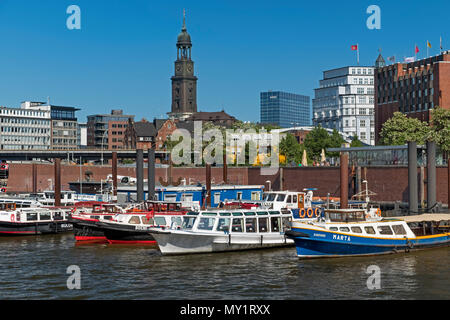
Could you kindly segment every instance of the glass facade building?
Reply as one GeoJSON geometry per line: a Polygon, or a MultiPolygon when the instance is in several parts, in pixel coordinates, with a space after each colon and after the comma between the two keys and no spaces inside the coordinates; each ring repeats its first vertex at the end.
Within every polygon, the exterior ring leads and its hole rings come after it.
{"type": "Polygon", "coordinates": [[[270,124],[279,126],[285,128],[300,126],[310,126],[312,122],[312,117],[310,103],[310,97],[302,95],[278,91],[269,91],[260,93],[260,118],[261,124],[270,124]]]}

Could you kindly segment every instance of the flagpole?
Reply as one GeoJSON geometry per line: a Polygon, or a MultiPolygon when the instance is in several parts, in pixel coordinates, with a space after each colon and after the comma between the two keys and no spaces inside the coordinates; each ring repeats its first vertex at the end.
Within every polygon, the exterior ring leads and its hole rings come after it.
{"type": "Polygon", "coordinates": [[[427,57],[426,58],[430,57],[429,56],[429,47],[428,43],[429,45],[428,39],[426,44],[427,52],[427,57]]]}
{"type": "Polygon", "coordinates": [[[359,45],[357,42],[357,64],[359,67],[359,45]]]}

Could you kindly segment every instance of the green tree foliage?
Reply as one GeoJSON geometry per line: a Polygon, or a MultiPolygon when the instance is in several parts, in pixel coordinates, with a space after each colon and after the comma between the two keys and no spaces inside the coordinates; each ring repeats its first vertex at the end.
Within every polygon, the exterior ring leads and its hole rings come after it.
{"type": "Polygon", "coordinates": [[[404,114],[399,112],[395,112],[392,118],[388,120],[383,124],[382,129],[380,133],[380,144],[385,145],[401,145],[405,144],[409,141],[414,141],[420,144],[424,144],[430,134],[430,128],[426,122],[423,122],[417,119],[408,117],[404,114]]]}
{"type": "Polygon", "coordinates": [[[362,147],[365,145],[359,140],[357,135],[356,135],[352,137],[352,141],[350,145],[350,147],[362,147]]]}
{"type": "MultiPolygon", "coordinates": [[[[334,132],[330,135],[327,130],[326,130],[319,125],[309,132],[305,138],[304,143],[308,155],[310,159],[320,160],[321,156],[322,149],[326,150],[328,148],[339,148],[345,141],[336,129],[332,131],[334,132]]],[[[339,153],[334,153],[326,152],[326,155],[330,157],[335,157],[339,155],[339,153]]]]}
{"type": "Polygon", "coordinates": [[[443,151],[450,152],[450,111],[437,106],[431,111],[431,129],[429,135],[429,139],[435,141],[440,147],[443,151]]]}
{"type": "Polygon", "coordinates": [[[287,133],[285,137],[280,141],[280,153],[286,157],[286,162],[289,163],[293,161],[297,163],[301,163],[302,159],[303,149],[301,145],[297,142],[297,140],[293,134],[287,133]]]}

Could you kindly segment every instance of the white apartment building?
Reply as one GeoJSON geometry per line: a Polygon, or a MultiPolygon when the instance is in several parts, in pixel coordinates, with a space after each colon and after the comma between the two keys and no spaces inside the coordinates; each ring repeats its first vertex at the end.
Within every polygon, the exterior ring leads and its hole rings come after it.
{"type": "Polygon", "coordinates": [[[7,150],[39,150],[49,149],[51,145],[51,112],[48,110],[43,110],[31,109],[23,106],[22,108],[14,108],[0,107],[0,149],[7,150]]]}
{"type": "Polygon", "coordinates": [[[320,125],[325,128],[334,129],[352,136],[356,135],[362,142],[371,145],[375,145],[374,104],[374,67],[362,66],[350,66],[324,71],[323,79],[320,82],[320,87],[315,90],[315,97],[312,102],[313,110],[313,122],[314,126],[320,125]]]}

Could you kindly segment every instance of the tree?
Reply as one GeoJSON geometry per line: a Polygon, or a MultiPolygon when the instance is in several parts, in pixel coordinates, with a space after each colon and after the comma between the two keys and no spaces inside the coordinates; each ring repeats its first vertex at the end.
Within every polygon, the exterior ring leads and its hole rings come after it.
{"type": "Polygon", "coordinates": [[[354,135],[352,138],[352,143],[351,141],[350,147],[362,147],[365,145],[359,140],[357,135],[354,135]]]}
{"type": "Polygon", "coordinates": [[[297,163],[300,163],[302,158],[302,153],[303,151],[301,146],[297,141],[297,140],[293,134],[287,133],[285,137],[280,141],[280,153],[284,156],[286,157],[286,161],[287,163],[291,161],[293,161],[297,163]]]}
{"type": "MultiPolygon", "coordinates": [[[[322,149],[326,150],[328,148],[339,148],[345,141],[336,129],[334,129],[332,134],[330,135],[327,130],[326,130],[319,125],[309,132],[305,138],[304,143],[308,155],[310,159],[314,159],[319,160],[321,156],[322,149]]],[[[339,155],[339,153],[331,152],[326,152],[327,157],[335,157],[339,155]]]]}
{"type": "Polygon", "coordinates": [[[410,141],[414,141],[420,144],[424,144],[430,134],[430,128],[426,122],[423,122],[417,119],[408,117],[404,114],[399,112],[395,112],[392,118],[388,120],[383,124],[382,129],[380,133],[380,144],[385,145],[403,145],[410,141]]]}
{"type": "Polygon", "coordinates": [[[450,111],[442,108],[437,105],[431,112],[431,119],[430,123],[431,125],[431,129],[428,138],[436,142],[440,147],[443,151],[450,152],[450,111]]]}

